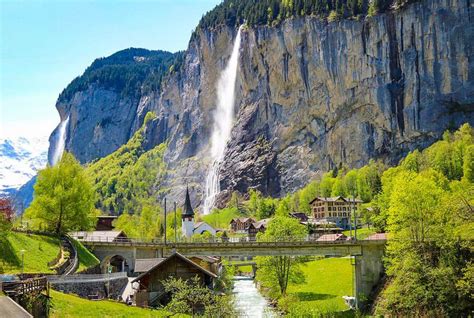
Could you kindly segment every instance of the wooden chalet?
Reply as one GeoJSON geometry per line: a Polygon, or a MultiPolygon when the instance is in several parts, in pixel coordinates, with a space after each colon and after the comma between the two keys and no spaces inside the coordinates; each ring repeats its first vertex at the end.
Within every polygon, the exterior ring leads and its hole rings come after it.
{"type": "Polygon", "coordinates": [[[177,252],[167,258],[159,261],[151,268],[134,279],[132,283],[138,282],[138,289],[135,297],[137,306],[144,307],[154,307],[160,305],[164,305],[170,300],[170,296],[165,291],[162,282],[173,277],[185,280],[189,280],[197,276],[201,284],[206,286],[212,288],[217,275],[199,265],[177,252]]]}

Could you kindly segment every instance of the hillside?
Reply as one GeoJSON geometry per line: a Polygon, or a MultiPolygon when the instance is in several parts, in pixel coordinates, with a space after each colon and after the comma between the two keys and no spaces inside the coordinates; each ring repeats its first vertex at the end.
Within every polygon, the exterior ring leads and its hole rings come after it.
{"type": "Polygon", "coordinates": [[[54,271],[49,268],[48,263],[56,258],[60,250],[58,239],[50,236],[34,235],[28,235],[24,233],[10,232],[6,238],[0,238],[0,249],[3,253],[0,253],[0,265],[5,273],[22,273],[22,250],[24,257],[24,273],[54,273],[54,271]]]}
{"type": "MultiPolygon", "coordinates": [[[[125,304],[107,300],[101,301],[94,301],[88,300],[72,295],[64,294],[53,290],[51,291],[52,303],[52,308],[51,317],[57,318],[100,317],[109,318],[132,317],[144,318],[161,317],[168,317],[169,314],[160,310],[153,310],[127,306],[125,304]]],[[[184,315],[180,317],[185,317],[184,315]]]]}
{"type": "MultiPolygon", "coordinates": [[[[343,166],[360,167],[375,158],[392,165],[413,149],[426,147],[439,138],[446,129],[455,129],[465,122],[474,123],[473,105],[474,87],[471,79],[473,54],[470,44],[473,33],[470,3],[423,0],[419,1],[397,1],[401,6],[387,11],[382,1],[379,13],[366,17],[369,9],[365,0],[356,18],[348,9],[353,1],[326,2],[328,7],[298,13],[296,9],[308,1],[281,1],[291,10],[276,23],[272,20],[252,21],[243,29],[238,61],[235,100],[235,119],[220,171],[221,202],[227,200],[232,190],[245,194],[250,187],[277,198],[297,190],[325,171],[343,166]],[[338,19],[328,18],[335,9],[338,19]]],[[[149,150],[164,142],[168,145],[163,156],[169,171],[160,183],[161,195],[167,194],[170,201],[179,199],[186,183],[191,184],[194,203],[200,204],[209,164],[209,139],[213,125],[213,113],[216,103],[216,84],[231,52],[239,20],[250,20],[249,12],[262,15],[261,1],[241,1],[232,13],[220,14],[231,2],[227,1],[205,16],[185,52],[177,58],[165,54],[159,68],[163,72],[158,86],[149,85],[147,80],[155,73],[155,64],[140,66],[148,59],[142,51],[130,51],[123,57],[125,66],[115,61],[114,55],[109,58],[114,67],[97,62],[81,77],[73,82],[56,104],[62,119],[71,116],[66,132],[66,150],[70,151],[83,163],[89,163],[111,154],[127,142],[142,125],[146,114],[152,110],[157,116],[150,128],[149,150]],[[126,79],[112,75],[123,66],[126,79]],[[226,22],[227,15],[237,20],[226,22]]],[[[50,154],[56,145],[52,142],[50,154]]]]}

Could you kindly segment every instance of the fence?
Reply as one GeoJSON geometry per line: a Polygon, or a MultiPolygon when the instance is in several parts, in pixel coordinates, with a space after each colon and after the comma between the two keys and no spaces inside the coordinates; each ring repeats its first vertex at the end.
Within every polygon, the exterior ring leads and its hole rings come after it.
{"type": "Polygon", "coordinates": [[[127,278],[127,272],[115,272],[117,273],[103,274],[79,274],[63,276],[61,275],[49,275],[47,278],[48,282],[53,284],[58,283],[58,284],[63,283],[70,283],[74,282],[78,283],[93,282],[98,282],[118,279],[127,278]]]}
{"type": "Polygon", "coordinates": [[[17,296],[25,294],[38,293],[44,290],[47,290],[48,286],[48,282],[46,277],[41,277],[37,278],[32,278],[20,281],[8,282],[2,282],[2,290],[9,296],[17,296]]]}

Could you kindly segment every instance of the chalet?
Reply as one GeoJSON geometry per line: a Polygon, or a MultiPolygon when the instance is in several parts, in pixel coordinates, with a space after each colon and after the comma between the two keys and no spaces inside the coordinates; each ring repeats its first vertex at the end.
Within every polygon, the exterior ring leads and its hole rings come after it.
{"type": "Polygon", "coordinates": [[[164,305],[168,302],[170,297],[164,290],[163,281],[173,277],[188,280],[197,276],[201,284],[206,286],[212,288],[217,275],[208,270],[177,252],[167,258],[156,262],[156,264],[133,280],[132,284],[138,282],[138,289],[135,297],[137,306],[144,307],[154,307],[160,305],[164,305]]]}
{"type": "Polygon", "coordinates": [[[345,229],[349,228],[352,212],[350,211],[356,211],[360,209],[360,205],[363,201],[356,199],[345,198],[340,196],[336,197],[318,197],[310,202],[312,212],[315,222],[323,222],[332,223],[341,228],[345,229]]]}
{"type": "Polygon", "coordinates": [[[343,242],[348,240],[348,237],[343,234],[339,233],[340,234],[325,234],[320,236],[316,241],[319,242],[343,242]]]}
{"type": "Polygon", "coordinates": [[[248,229],[251,224],[256,222],[256,220],[252,218],[247,217],[243,217],[241,218],[233,218],[230,223],[231,229],[233,232],[238,233],[246,233],[248,229]]]}
{"type": "Polygon", "coordinates": [[[247,232],[249,239],[253,240],[255,239],[257,234],[259,233],[263,233],[265,232],[267,228],[267,224],[270,219],[262,219],[262,220],[251,223],[246,232],[247,232]]]}
{"type": "Polygon", "coordinates": [[[101,215],[97,217],[97,221],[95,229],[97,231],[112,231],[115,227],[114,228],[113,223],[117,218],[117,216],[105,215],[101,215]]]}
{"type": "Polygon", "coordinates": [[[130,240],[123,231],[77,231],[69,233],[71,237],[79,241],[88,242],[129,242],[130,240]]]}

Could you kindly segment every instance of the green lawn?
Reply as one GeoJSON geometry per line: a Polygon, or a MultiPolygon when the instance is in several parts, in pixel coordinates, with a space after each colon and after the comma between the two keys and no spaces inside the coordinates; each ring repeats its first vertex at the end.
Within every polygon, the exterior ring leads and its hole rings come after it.
{"type": "MultiPolygon", "coordinates": [[[[107,300],[97,301],[93,301],[51,290],[52,304],[52,308],[50,317],[55,318],[65,318],[84,317],[91,318],[96,317],[105,318],[109,317],[114,318],[139,317],[166,317],[170,315],[166,312],[161,310],[152,310],[129,306],[116,302],[107,300]]],[[[181,317],[176,315],[173,317],[181,317]]]]}
{"type": "Polygon", "coordinates": [[[21,273],[22,267],[22,261],[21,250],[24,250],[24,273],[51,273],[54,271],[50,270],[47,263],[53,260],[58,255],[60,248],[58,239],[53,237],[38,235],[28,235],[24,233],[10,232],[6,238],[0,239],[0,265],[5,273],[21,273]]]}
{"type": "MultiPolygon", "coordinates": [[[[369,228],[365,227],[363,228],[357,229],[357,239],[359,239],[361,240],[366,238],[373,234],[377,233],[376,232],[374,228],[369,228]]],[[[342,233],[347,236],[350,236],[350,230],[345,230],[347,231],[343,231],[342,233]]],[[[352,230],[352,234],[354,237],[354,230],[352,230]]]]}
{"type": "Polygon", "coordinates": [[[100,262],[92,253],[79,242],[73,239],[72,240],[72,241],[77,251],[79,259],[79,266],[77,270],[77,272],[79,272],[91,267],[98,265],[100,262]]]}
{"type": "MultiPolygon", "coordinates": [[[[304,310],[311,308],[323,312],[332,312],[343,311],[348,309],[341,297],[345,295],[350,296],[353,294],[353,275],[351,262],[351,258],[328,258],[309,262],[302,268],[307,279],[304,284],[296,284],[290,283],[288,290],[289,299],[293,299],[297,301],[289,304],[290,312],[292,307],[296,306],[304,310]]],[[[298,312],[303,312],[299,309],[298,312]]]]}

